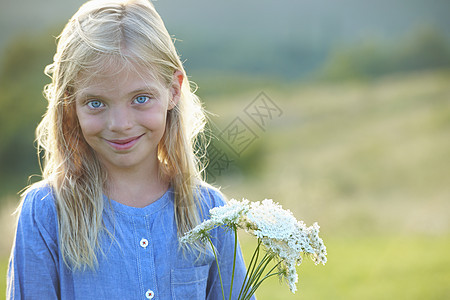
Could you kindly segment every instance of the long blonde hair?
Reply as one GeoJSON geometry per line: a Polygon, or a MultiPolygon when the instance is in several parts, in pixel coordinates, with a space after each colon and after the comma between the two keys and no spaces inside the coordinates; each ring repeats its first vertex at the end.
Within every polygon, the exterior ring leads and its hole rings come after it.
{"type": "Polygon", "coordinates": [[[192,91],[185,72],[171,38],[166,29],[162,20],[151,3],[145,0],[119,0],[101,1],[95,0],[85,3],[69,21],[60,35],[53,63],[46,67],[45,71],[52,79],[52,83],[47,86],[44,91],[49,103],[47,111],[37,129],[38,150],[44,150],[43,165],[43,179],[53,187],[57,207],[61,250],[66,264],[74,269],[89,267],[94,268],[97,262],[96,254],[99,247],[99,234],[103,228],[102,216],[103,206],[103,193],[106,182],[106,174],[94,152],[83,138],[74,107],[74,86],[80,71],[85,74],[119,61],[125,64],[135,64],[149,68],[164,82],[168,85],[172,82],[174,72],[179,69],[184,76],[181,88],[181,97],[176,107],[168,112],[165,133],[158,147],[158,155],[161,172],[170,178],[175,197],[175,216],[179,236],[197,224],[199,220],[197,193],[194,188],[202,182],[198,159],[194,152],[194,144],[205,124],[205,116],[199,100],[192,91]]]}

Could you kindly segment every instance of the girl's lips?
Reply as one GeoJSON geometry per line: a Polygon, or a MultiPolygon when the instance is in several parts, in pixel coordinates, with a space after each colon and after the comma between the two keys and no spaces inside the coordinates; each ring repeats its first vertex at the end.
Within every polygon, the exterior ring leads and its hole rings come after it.
{"type": "Polygon", "coordinates": [[[125,139],[118,139],[110,140],[106,139],[106,142],[110,145],[115,149],[120,151],[127,150],[133,147],[144,134],[141,135],[125,139]]]}

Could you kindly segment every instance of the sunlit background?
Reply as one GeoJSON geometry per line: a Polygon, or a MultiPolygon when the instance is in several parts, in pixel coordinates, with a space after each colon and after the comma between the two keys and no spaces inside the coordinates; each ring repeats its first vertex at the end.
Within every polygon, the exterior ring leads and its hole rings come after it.
{"type": "MultiPolygon", "coordinates": [[[[327,266],[315,266],[307,261],[298,268],[300,276],[299,291],[294,295],[276,279],[266,282],[257,293],[259,299],[450,299],[450,109],[450,2],[446,0],[418,0],[378,1],[344,0],[300,1],[234,0],[222,1],[190,0],[162,1],[154,2],[175,42],[191,80],[198,85],[198,93],[211,115],[209,130],[213,137],[208,150],[210,161],[207,171],[207,180],[219,186],[228,197],[247,198],[254,201],[271,198],[280,203],[309,225],[316,221],[321,225],[321,235],[329,249],[327,266]],[[237,129],[244,134],[235,137],[231,133],[237,129]]],[[[50,81],[43,73],[44,66],[51,62],[55,49],[55,37],[83,1],[31,0],[12,1],[0,0],[0,264],[2,274],[6,274],[7,262],[13,237],[14,218],[10,216],[19,200],[18,190],[39,179],[39,169],[33,141],[35,128],[45,110],[46,102],[42,95],[42,87],[50,81]]],[[[241,240],[246,256],[252,249],[254,241],[241,232],[241,240]]],[[[0,295],[5,295],[5,279],[0,284],[0,295]]]]}

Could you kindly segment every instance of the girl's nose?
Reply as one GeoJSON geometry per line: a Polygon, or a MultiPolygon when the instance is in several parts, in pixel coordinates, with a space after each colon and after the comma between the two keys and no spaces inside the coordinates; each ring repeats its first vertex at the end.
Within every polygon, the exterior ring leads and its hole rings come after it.
{"type": "Polygon", "coordinates": [[[112,131],[118,132],[125,131],[131,128],[133,123],[131,111],[130,113],[129,108],[125,107],[114,107],[110,109],[109,122],[109,130],[112,131]]]}

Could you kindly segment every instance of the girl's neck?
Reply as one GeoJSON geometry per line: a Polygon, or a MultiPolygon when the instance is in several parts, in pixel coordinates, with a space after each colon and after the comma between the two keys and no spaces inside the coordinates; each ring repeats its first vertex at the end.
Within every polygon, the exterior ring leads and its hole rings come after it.
{"type": "Polygon", "coordinates": [[[131,170],[108,170],[107,187],[106,192],[108,197],[122,204],[134,207],[144,207],[154,202],[162,196],[167,190],[169,186],[169,180],[161,175],[159,169],[158,164],[155,164],[154,167],[143,167],[131,170]]]}

